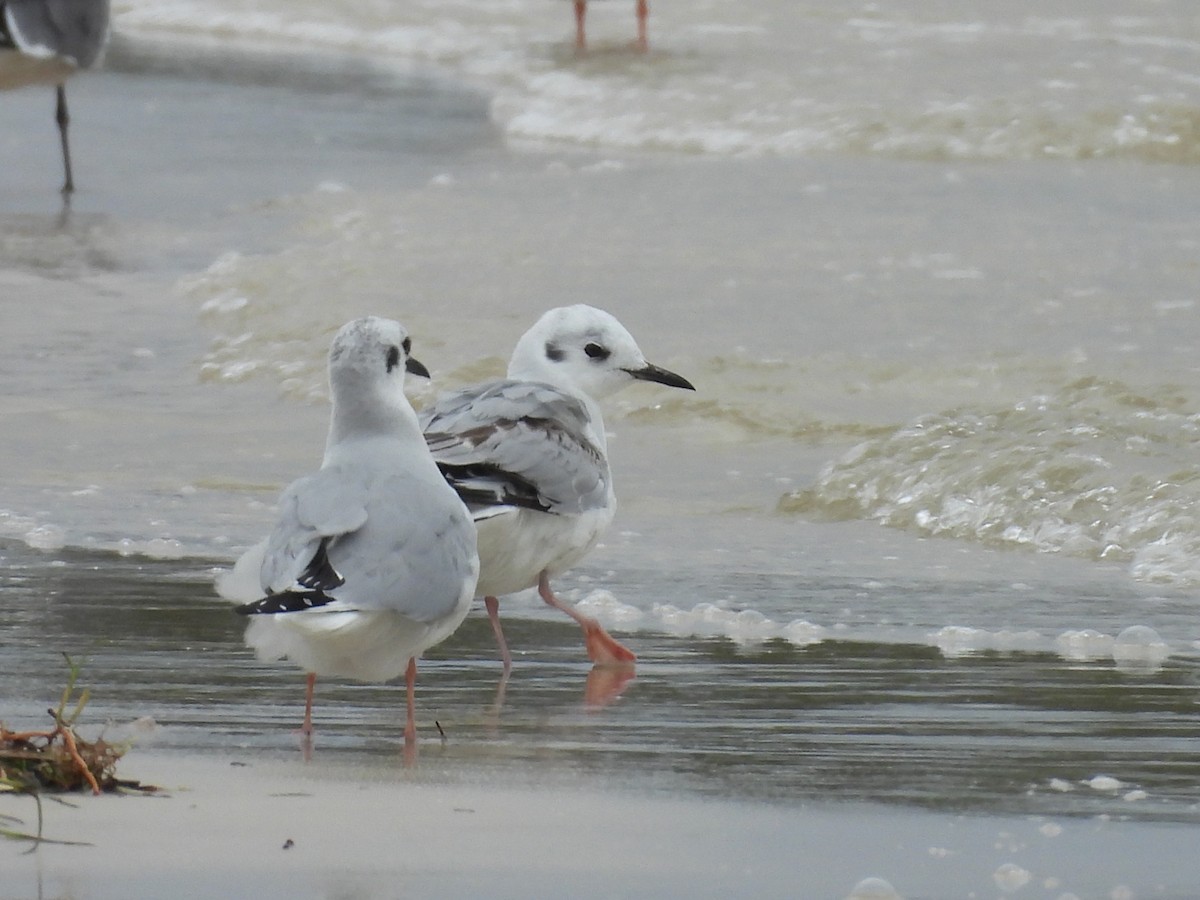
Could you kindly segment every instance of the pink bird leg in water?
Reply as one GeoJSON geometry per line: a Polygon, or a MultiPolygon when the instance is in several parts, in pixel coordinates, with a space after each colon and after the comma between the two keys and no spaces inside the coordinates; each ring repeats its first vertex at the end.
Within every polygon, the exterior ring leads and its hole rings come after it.
{"type": "MultiPolygon", "coordinates": [[[[636,661],[636,655],[610,635],[598,621],[581,613],[557,597],[550,586],[548,576],[543,572],[539,578],[538,587],[539,595],[548,605],[565,613],[576,621],[583,629],[586,649],[590,661],[601,666],[632,666],[636,661]]],[[[484,597],[486,608],[506,672],[511,669],[511,657],[499,619],[499,599],[493,596],[484,597]]]]}

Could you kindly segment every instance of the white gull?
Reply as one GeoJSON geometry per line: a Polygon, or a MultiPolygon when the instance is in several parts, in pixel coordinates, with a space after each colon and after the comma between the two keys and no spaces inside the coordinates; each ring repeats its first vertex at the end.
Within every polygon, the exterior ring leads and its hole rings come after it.
{"type": "Polygon", "coordinates": [[[245,638],[264,661],[286,658],[308,673],[304,733],[311,734],[312,695],[317,674],[380,682],[407,675],[406,747],[415,741],[414,690],[417,656],[449,636],[468,614],[479,570],[474,527],[462,502],[443,478],[423,442],[416,415],[403,392],[404,371],[428,376],[426,368],[410,356],[411,341],[401,324],[391,320],[369,317],[346,323],[334,338],[328,358],[333,413],[321,470],[294,482],[281,496],[279,521],[267,541],[246,552],[232,573],[218,581],[218,590],[229,599],[245,600],[248,578],[257,572],[257,599],[236,609],[252,617],[245,638]]]}
{"type": "Polygon", "coordinates": [[[481,570],[476,593],[483,597],[507,673],[512,662],[498,617],[498,597],[536,586],[543,601],[573,617],[583,628],[589,658],[600,664],[631,664],[635,655],[611,637],[600,624],[561,601],[551,590],[550,580],[586,556],[615,515],[616,502],[608,460],[604,424],[597,400],[641,379],[694,391],[690,381],[648,362],[631,335],[612,314],[583,304],[547,311],[516,345],[506,377],[450,393],[420,413],[425,438],[439,467],[467,504],[477,525],[481,570]]]}

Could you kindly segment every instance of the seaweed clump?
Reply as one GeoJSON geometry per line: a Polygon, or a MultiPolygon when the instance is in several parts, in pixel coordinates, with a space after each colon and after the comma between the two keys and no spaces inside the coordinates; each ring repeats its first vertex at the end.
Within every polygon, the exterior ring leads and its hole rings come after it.
{"type": "Polygon", "coordinates": [[[38,793],[45,792],[69,792],[87,789],[96,794],[124,789],[146,790],[136,782],[121,781],[116,775],[116,764],[128,749],[128,745],[107,742],[101,737],[93,741],[86,740],[77,733],[75,725],[89,698],[90,692],[88,688],[77,689],[80,667],[67,656],[68,679],[57,708],[47,710],[55,725],[46,731],[10,731],[0,721],[0,792],[38,793]]]}

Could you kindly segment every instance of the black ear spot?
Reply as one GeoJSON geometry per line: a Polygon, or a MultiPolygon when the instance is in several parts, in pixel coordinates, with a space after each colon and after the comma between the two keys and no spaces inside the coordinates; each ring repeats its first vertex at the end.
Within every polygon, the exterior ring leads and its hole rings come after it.
{"type": "Polygon", "coordinates": [[[584,346],[585,354],[591,359],[600,361],[608,358],[612,354],[610,350],[595,342],[591,342],[584,346]]]}
{"type": "Polygon", "coordinates": [[[387,350],[386,363],[386,369],[388,373],[392,372],[399,364],[401,355],[399,348],[392,346],[387,350]]]}
{"type": "Polygon", "coordinates": [[[565,357],[565,352],[556,345],[548,341],[545,346],[545,354],[548,359],[555,362],[562,361],[565,357]]]}

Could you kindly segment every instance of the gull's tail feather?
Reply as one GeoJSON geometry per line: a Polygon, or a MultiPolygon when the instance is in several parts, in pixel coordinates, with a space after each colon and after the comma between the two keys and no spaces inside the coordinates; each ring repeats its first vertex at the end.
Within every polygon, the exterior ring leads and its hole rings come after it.
{"type": "Polygon", "coordinates": [[[296,612],[318,608],[334,602],[335,598],[319,590],[312,591],[287,591],[270,595],[254,602],[235,607],[235,612],[242,615],[274,614],[296,612]]]}

